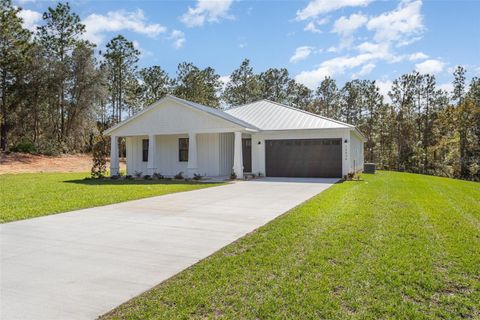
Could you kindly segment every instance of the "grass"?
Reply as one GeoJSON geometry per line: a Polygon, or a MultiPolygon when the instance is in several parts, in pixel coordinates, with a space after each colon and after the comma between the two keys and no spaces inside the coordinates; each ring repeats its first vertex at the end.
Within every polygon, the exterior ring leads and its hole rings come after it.
{"type": "Polygon", "coordinates": [[[355,181],[338,184],[259,229],[161,284],[104,315],[102,319],[188,319],[192,318],[265,319],[441,319],[480,318],[480,184],[450,179],[394,172],[380,172],[374,175],[362,175],[365,181],[355,181]]]}
{"type": "Polygon", "coordinates": [[[0,175],[0,223],[30,218],[78,209],[104,205],[130,200],[171,193],[199,189],[220,184],[189,182],[183,182],[156,180],[82,180],[89,175],[85,173],[30,173],[26,174],[10,174],[0,175]]]}

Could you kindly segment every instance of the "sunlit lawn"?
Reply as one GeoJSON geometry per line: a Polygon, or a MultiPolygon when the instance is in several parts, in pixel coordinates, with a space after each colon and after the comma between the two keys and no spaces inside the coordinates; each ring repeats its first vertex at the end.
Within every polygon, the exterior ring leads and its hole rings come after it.
{"type": "Polygon", "coordinates": [[[198,319],[217,318],[242,319],[480,319],[480,184],[443,178],[402,173],[381,172],[374,175],[363,175],[364,181],[338,184],[270,223],[140,296],[112,311],[104,318],[147,319],[198,319]]]}
{"type": "Polygon", "coordinates": [[[115,203],[135,199],[203,188],[219,185],[194,182],[183,182],[159,180],[83,180],[89,173],[29,173],[27,174],[8,174],[0,175],[0,222],[6,222],[73,210],[115,203]]]}

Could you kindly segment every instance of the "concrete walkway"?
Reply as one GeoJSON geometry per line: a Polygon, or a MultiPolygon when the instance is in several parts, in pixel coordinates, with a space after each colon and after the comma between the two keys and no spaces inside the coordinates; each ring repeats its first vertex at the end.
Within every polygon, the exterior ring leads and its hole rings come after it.
{"type": "Polygon", "coordinates": [[[279,179],[269,178],[192,191],[149,198],[4,224],[0,225],[0,319],[93,319],[181,271],[327,188],[334,184],[337,179],[279,179]]]}

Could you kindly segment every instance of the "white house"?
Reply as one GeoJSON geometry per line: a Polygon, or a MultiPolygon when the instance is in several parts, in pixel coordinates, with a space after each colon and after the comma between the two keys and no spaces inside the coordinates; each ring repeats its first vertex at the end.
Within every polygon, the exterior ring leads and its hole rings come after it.
{"type": "Polygon", "coordinates": [[[194,173],[206,176],[227,176],[234,172],[241,179],[245,172],[275,177],[339,177],[362,169],[364,160],[363,148],[365,137],[355,126],[267,100],[262,100],[223,111],[168,95],[130,118],[107,130],[106,134],[111,136],[111,175],[117,175],[119,170],[118,149],[118,137],[126,137],[126,151],[127,173],[131,175],[137,172],[150,175],[157,172],[167,176],[172,176],[180,172],[191,177],[194,173]]]}

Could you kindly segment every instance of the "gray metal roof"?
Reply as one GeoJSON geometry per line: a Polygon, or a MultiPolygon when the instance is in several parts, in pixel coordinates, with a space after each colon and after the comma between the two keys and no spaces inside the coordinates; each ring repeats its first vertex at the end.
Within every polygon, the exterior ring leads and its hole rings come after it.
{"type": "Polygon", "coordinates": [[[226,110],[226,113],[253,125],[261,130],[290,130],[313,129],[355,128],[354,126],[346,123],[324,117],[285,105],[267,100],[261,100],[259,101],[226,110]]]}

